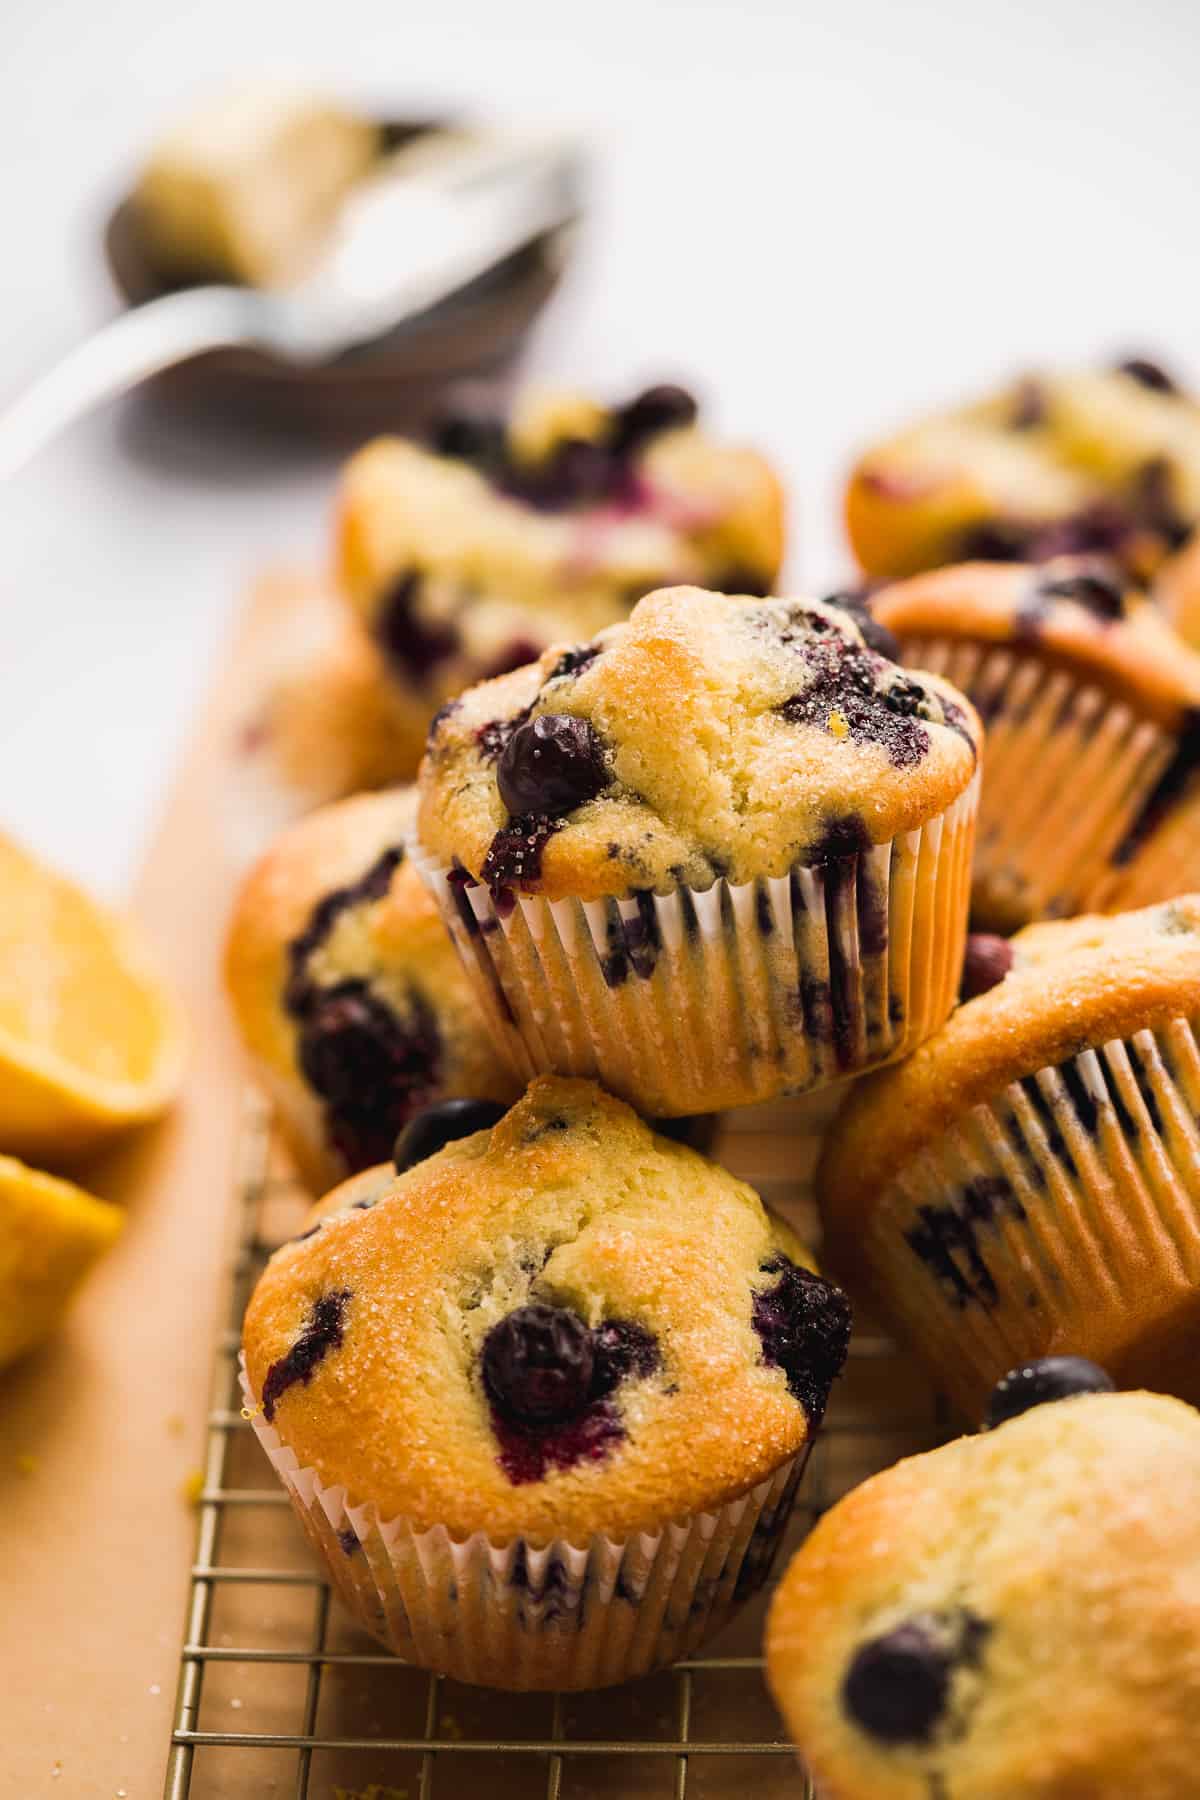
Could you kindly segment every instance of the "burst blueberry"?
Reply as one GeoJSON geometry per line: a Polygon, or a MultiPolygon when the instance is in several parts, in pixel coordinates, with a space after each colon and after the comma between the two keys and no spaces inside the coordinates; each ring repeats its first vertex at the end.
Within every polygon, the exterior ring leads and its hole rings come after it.
{"type": "Polygon", "coordinates": [[[762,1264],[762,1273],[777,1275],[777,1281],[753,1294],[752,1321],[761,1342],[764,1364],[782,1369],[790,1392],[802,1405],[812,1425],[818,1425],[823,1416],[832,1384],[844,1365],[851,1331],[851,1307],[840,1289],[780,1254],[762,1264]]]}
{"type": "Polygon", "coordinates": [[[419,993],[410,992],[408,1017],[403,1020],[361,980],[349,980],[316,994],[304,1018],[298,1045],[298,1061],[306,1079],[325,1104],[331,1139],[353,1172],[389,1159],[397,1131],[415,1108],[424,1104],[438,1083],[442,1058],[441,1037],[430,1005],[419,993]]]}

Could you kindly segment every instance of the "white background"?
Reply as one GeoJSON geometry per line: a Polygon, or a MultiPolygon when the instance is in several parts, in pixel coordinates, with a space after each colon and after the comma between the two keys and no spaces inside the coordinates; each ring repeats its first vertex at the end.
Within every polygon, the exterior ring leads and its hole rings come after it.
{"type": "MultiPolygon", "coordinates": [[[[1200,371],[1200,14],[1194,0],[859,0],[837,6],[692,0],[188,0],[0,0],[0,402],[110,306],[96,246],[97,219],[144,147],[184,96],[232,73],[288,73],[391,102],[470,103],[499,115],[566,117],[591,129],[600,162],[589,235],[570,281],[531,349],[532,366],[609,389],[670,374],[694,381],[728,430],[758,439],[780,459],[795,498],[793,581],[828,582],[845,568],[836,521],[837,477],[853,447],[889,423],[1037,359],[1081,360],[1137,347],[1200,371]]],[[[333,459],[296,447],[222,446],[114,410],[75,430],[0,494],[0,590],[5,598],[0,687],[0,823],[112,895],[128,882],[240,587],[266,559],[322,555],[333,459]]]]}

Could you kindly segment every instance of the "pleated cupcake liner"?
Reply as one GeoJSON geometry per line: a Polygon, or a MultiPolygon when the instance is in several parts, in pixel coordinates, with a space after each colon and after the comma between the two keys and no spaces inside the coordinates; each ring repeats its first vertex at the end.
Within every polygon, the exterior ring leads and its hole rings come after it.
{"type": "Polygon", "coordinates": [[[904,662],[943,675],[968,694],[986,725],[986,774],[980,808],[973,907],[974,922],[1007,931],[1037,918],[1129,909],[1200,887],[1200,782],[1142,841],[1130,833],[1178,746],[1178,736],[1079,676],[1041,660],[1035,652],[975,642],[916,637],[904,640],[904,662]]]}
{"type": "Polygon", "coordinates": [[[996,1381],[1016,1364],[1051,1354],[1075,1353],[1096,1360],[1122,1387],[1143,1386],[1200,1399],[1200,1019],[1183,1018],[1106,1043],[1022,1079],[962,1117],[898,1175],[846,1252],[868,1274],[872,1289],[897,1330],[921,1354],[938,1382],[975,1424],[996,1381]]]}
{"type": "Polygon", "coordinates": [[[302,1527],[352,1617],[402,1660],[467,1683],[511,1690],[582,1690],[617,1684],[656,1670],[692,1653],[765,1583],[787,1524],[811,1446],[784,1460],[771,1476],[721,1507],[665,1522],[661,1530],[616,1539],[597,1533],[577,1543],[561,1537],[539,1545],[519,1535],[500,1543],[481,1531],[457,1541],[444,1525],[420,1530],[404,1517],[383,1520],[373,1503],[351,1503],[344,1487],[323,1485],[256,1410],[243,1365],[241,1382],[254,1432],[283,1483],[302,1527]]]}
{"type": "Polygon", "coordinates": [[[649,1114],[681,1115],[800,1094],[907,1054],[945,1020],[957,995],[965,935],[979,777],[948,808],[921,827],[863,852],[810,867],[797,865],[779,878],[615,899],[550,901],[536,894],[506,894],[500,905],[488,891],[415,845],[411,851],[459,950],[498,1046],[523,1080],[543,1071],[593,1077],[649,1114]]]}

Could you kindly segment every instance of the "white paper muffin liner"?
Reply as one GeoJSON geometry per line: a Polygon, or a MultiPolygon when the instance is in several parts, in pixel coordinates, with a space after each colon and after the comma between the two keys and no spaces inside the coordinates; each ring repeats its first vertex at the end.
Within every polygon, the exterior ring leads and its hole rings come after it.
{"type": "Polygon", "coordinates": [[[898,1332],[920,1352],[937,1380],[976,1423],[997,1380],[1016,1364],[1051,1354],[1083,1354],[1107,1369],[1121,1387],[1146,1386],[1200,1401],[1200,1019],[1180,1019],[1109,1042],[1012,1084],[956,1121],[895,1177],[844,1251],[867,1271],[872,1288],[898,1332]]]}
{"type": "Polygon", "coordinates": [[[624,1682],[689,1655],[765,1582],[789,1517],[811,1445],[784,1461],[769,1478],[719,1508],[667,1522],[660,1531],[615,1540],[599,1533],[578,1544],[560,1538],[538,1546],[519,1536],[499,1544],[480,1531],[458,1542],[443,1525],[419,1531],[404,1517],[383,1521],[372,1504],[350,1504],[345,1488],[324,1486],[257,1411],[243,1365],[241,1381],[254,1432],[288,1492],[301,1524],[353,1618],[401,1659],[465,1682],[507,1689],[588,1689],[624,1682]]]}
{"type": "Polygon", "coordinates": [[[524,1080],[541,1071],[592,1077],[648,1114],[681,1115],[799,1094],[907,1054],[945,1020],[956,998],[964,947],[979,776],[949,808],[921,827],[863,852],[740,886],[720,879],[705,891],[683,886],[668,895],[582,901],[517,893],[510,908],[499,910],[484,885],[465,885],[417,843],[410,850],[452,934],[500,1050],[524,1080]]]}
{"type": "Polygon", "coordinates": [[[915,636],[903,638],[904,663],[944,675],[970,697],[986,725],[986,773],[980,807],[973,911],[976,922],[1008,930],[1037,918],[1132,909],[1200,887],[1200,782],[1194,786],[1124,863],[1112,859],[1176,749],[1179,737],[1095,685],[1041,659],[1035,649],[915,636]]]}

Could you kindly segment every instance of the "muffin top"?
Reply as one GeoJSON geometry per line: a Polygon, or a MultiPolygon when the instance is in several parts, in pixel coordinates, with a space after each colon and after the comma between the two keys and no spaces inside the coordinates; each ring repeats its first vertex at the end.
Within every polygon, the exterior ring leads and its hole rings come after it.
{"type": "Polygon", "coordinates": [[[996,984],[960,1005],[942,1029],[903,1062],[864,1078],[854,1089],[825,1145],[817,1184],[834,1234],[851,1238],[871,1204],[922,1149],[939,1138],[955,1120],[1017,1080],[1110,1041],[1200,1013],[1200,896],[1190,895],[1134,912],[1030,925],[1008,941],[1010,967],[1003,940],[989,939],[997,953],[989,977],[996,984]]]}
{"type": "Polygon", "coordinates": [[[770,1613],[767,1644],[769,1684],[816,1781],[841,1800],[998,1800],[1002,1797],[1173,1800],[1193,1790],[1200,1743],[1200,1417],[1181,1402],[1143,1393],[1088,1394],[1037,1407],[993,1431],[908,1459],[868,1480],[826,1513],[787,1570],[770,1613]]]}
{"type": "Polygon", "coordinates": [[[927,637],[1015,645],[1021,652],[1078,673],[1119,698],[1130,700],[1158,721],[1173,727],[1200,707],[1200,658],[1186,647],[1141,590],[1129,583],[1110,559],[1062,556],[1037,567],[988,563],[959,564],[889,586],[870,597],[871,614],[900,638],[918,644],[927,637]]]}
{"type": "Polygon", "coordinates": [[[640,594],[667,582],[706,581],[767,593],[783,556],[782,490],[769,464],[753,449],[716,443],[700,426],[697,402],[685,390],[661,384],[611,408],[578,391],[528,391],[507,418],[458,413],[436,420],[428,447],[385,437],[352,457],[343,475],[338,508],[338,565],[343,587],[369,621],[393,669],[422,685],[464,646],[475,654],[475,679],[519,666],[564,634],[592,633],[623,617],[640,594]],[[535,649],[523,658],[515,651],[532,636],[535,649]]]}
{"type": "Polygon", "coordinates": [[[548,651],[536,664],[470,690],[438,715],[421,772],[420,836],[425,849],[499,893],[516,888],[584,899],[687,885],[704,889],[723,876],[736,883],[783,875],[796,862],[815,864],[890,840],[941,812],[970,785],[981,731],[970,704],[944,679],[902,670],[865,640],[855,612],[827,602],[740,597],[677,587],[647,595],[629,619],[586,644],[548,651]]]}
{"type": "Polygon", "coordinates": [[[1144,580],[1186,541],[1200,515],[1200,408],[1162,368],[1140,357],[1109,369],[1028,374],[983,399],[918,422],[864,454],[853,471],[846,498],[848,531],[863,569],[877,575],[902,575],[969,558],[1039,562],[1066,553],[1094,551],[1110,554],[1144,580]]]}
{"type": "Polygon", "coordinates": [[[352,1503],[373,1502],[383,1520],[402,1515],[421,1528],[443,1523],[457,1539],[481,1528],[493,1538],[622,1535],[717,1505],[753,1487],[808,1441],[845,1354],[850,1314],[841,1293],[810,1272],[807,1254],[751,1189],[691,1150],[654,1134],[631,1110],[589,1082],[542,1077],[492,1129],[457,1140],[401,1175],[381,1167],[343,1185],[316,1208],[304,1233],[274,1254],[251,1299],[243,1334],[252,1392],[284,1442],[327,1484],[344,1484],[352,1503]]]}
{"type": "Polygon", "coordinates": [[[406,788],[357,797],[317,811],[287,830],[250,873],[237,898],[226,946],[227,983],[243,1039],[261,1068],[304,1081],[319,1103],[336,1173],[362,1169],[389,1156],[397,1131],[418,1108],[451,1094],[510,1100],[519,1085],[495,1054],[478,1021],[477,1008],[438,914],[404,849],[415,815],[415,790],[406,788]]]}

